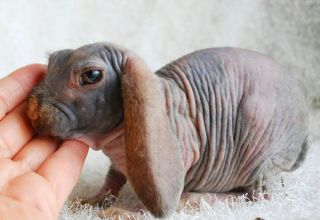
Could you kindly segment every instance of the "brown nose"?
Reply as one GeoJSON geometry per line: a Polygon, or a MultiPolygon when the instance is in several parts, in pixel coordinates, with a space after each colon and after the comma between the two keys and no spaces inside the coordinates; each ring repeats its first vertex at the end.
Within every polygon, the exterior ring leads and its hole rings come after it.
{"type": "Polygon", "coordinates": [[[33,94],[27,99],[26,113],[30,120],[36,132],[41,135],[46,135],[63,138],[67,136],[70,129],[70,121],[66,113],[58,107],[52,103],[48,102],[48,98],[44,99],[42,95],[37,94],[33,94]]]}
{"type": "Polygon", "coordinates": [[[39,109],[40,111],[39,101],[36,97],[35,95],[32,95],[28,98],[26,108],[26,113],[28,117],[31,121],[32,125],[35,126],[35,123],[39,117],[40,113],[39,109]]]}

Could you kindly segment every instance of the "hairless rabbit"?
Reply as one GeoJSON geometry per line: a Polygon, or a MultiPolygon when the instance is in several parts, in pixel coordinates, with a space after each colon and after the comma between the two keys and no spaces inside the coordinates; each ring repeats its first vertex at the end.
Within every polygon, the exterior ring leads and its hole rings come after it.
{"type": "Polygon", "coordinates": [[[98,203],[103,201],[106,191],[116,195],[123,185],[128,181],[145,208],[157,217],[166,217],[173,213],[182,201],[196,200],[202,196],[211,195],[223,197],[236,192],[247,193],[249,198],[254,198],[258,193],[267,191],[267,180],[279,173],[296,169],[303,160],[308,147],[307,140],[307,126],[308,118],[307,109],[303,94],[293,79],[277,64],[270,59],[258,53],[238,48],[213,48],[196,51],[172,62],[155,72],[151,71],[141,58],[129,50],[114,44],[102,42],[86,45],[74,50],[68,49],[55,52],[49,58],[48,73],[44,80],[34,88],[27,101],[26,112],[37,132],[63,139],[77,139],[86,143],[96,150],[101,150],[111,159],[112,164],[103,187],[98,195],[89,201],[98,203]]]}

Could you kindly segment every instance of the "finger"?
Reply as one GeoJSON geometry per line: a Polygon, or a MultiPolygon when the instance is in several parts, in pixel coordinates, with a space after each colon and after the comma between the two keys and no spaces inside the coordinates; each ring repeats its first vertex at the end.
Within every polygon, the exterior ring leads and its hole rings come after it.
{"type": "Polygon", "coordinates": [[[37,170],[43,162],[47,158],[57,149],[59,142],[48,138],[35,138],[24,147],[12,160],[5,158],[0,158],[0,165],[1,169],[0,176],[0,190],[5,185],[15,178],[29,172],[37,170]]]}
{"type": "Polygon", "coordinates": [[[33,86],[40,81],[44,75],[46,71],[46,66],[39,64],[32,64],[19,69],[15,71],[6,77],[0,80],[0,120],[10,111],[25,99],[30,92],[33,86]]]}
{"type": "Polygon", "coordinates": [[[48,158],[40,167],[37,173],[47,179],[51,185],[54,192],[56,194],[58,207],[61,207],[64,202],[67,198],[80,176],[84,161],[86,156],[88,152],[88,146],[78,141],[70,140],[63,143],[55,153],[48,158]]]}
{"type": "Polygon", "coordinates": [[[0,158],[12,158],[20,149],[22,147],[34,136],[34,132],[29,122],[24,113],[24,105],[22,104],[13,111],[8,114],[4,119],[0,121],[0,158]]]}
{"type": "Polygon", "coordinates": [[[37,170],[40,166],[51,154],[55,152],[58,146],[59,142],[50,138],[46,137],[39,137],[34,139],[25,146],[12,160],[20,163],[21,169],[27,171],[25,172],[33,171],[37,170]]]}

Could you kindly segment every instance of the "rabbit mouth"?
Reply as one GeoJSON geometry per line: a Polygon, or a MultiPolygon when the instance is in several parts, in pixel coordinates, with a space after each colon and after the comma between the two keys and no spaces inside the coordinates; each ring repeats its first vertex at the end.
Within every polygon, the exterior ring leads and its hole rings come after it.
{"type": "Polygon", "coordinates": [[[72,111],[68,107],[62,103],[56,100],[51,99],[47,100],[42,99],[36,95],[31,95],[27,101],[26,113],[37,133],[43,135],[47,135],[63,139],[68,137],[72,135],[74,126],[76,125],[76,118],[72,111]]]}

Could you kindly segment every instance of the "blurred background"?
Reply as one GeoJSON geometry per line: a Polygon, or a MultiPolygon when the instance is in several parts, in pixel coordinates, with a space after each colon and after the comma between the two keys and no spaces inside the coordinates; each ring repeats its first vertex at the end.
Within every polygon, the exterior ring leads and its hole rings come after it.
{"type": "MultiPolygon", "coordinates": [[[[279,0],[275,1],[265,0],[179,0],[172,1],[166,0],[77,0],[54,0],[31,0],[27,1],[19,0],[0,0],[0,77],[4,76],[15,69],[30,63],[46,63],[49,53],[58,50],[68,48],[76,48],[85,44],[100,41],[107,41],[117,43],[135,51],[155,70],[163,66],[167,63],[185,54],[202,48],[226,46],[240,47],[258,51],[272,58],[289,70],[293,77],[297,79],[305,94],[312,112],[311,131],[314,137],[320,137],[320,112],[320,75],[320,0],[279,0]]],[[[75,192],[76,195],[83,194],[96,190],[103,181],[103,174],[107,171],[108,161],[101,153],[95,154],[91,152],[85,168],[84,176],[75,192]],[[89,173],[92,178],[85,177],[89,173]]]]}

